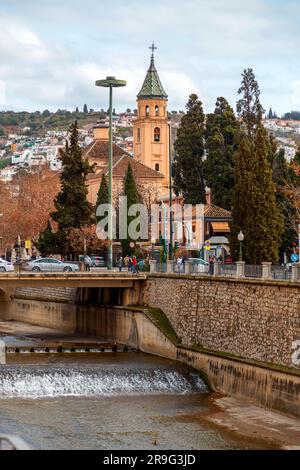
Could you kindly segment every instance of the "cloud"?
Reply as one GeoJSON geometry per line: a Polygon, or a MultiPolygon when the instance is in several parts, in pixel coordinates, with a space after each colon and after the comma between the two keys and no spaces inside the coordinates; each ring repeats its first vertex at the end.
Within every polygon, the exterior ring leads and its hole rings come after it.
{"type": "Polygon", "coordinates": [[[1,0],[2,10],[0,17],[0,75],[4,89],[1,106],[5,105],[15,109],[55,109],[64,107],[72,109],[85,103],[96,109],[107,107],[107,91],[94,87],[95,80],[110,74],[127,80],[127,87],[116,91],[116,109],[135,108],[136,95],[142,84],[149,62],[148,47],[153,39],[158,46],[155,60],[163,86],[168,94],[170,109],[183,108],[191,92],[196,92],[203,101],[205,109],[210,112],[218,96],[224,95],[234,106],[242,70],[247,67],[253,67],[261,88],[264,108],[272,107],[283,113],[298,103],[298,84],[291,92],[290,83],[296,83],[300,73],[300,65],[297,59],[300,35],[299,27],[300,9],[292,0],[253,0],[249,2],[234,0],[187,0],[183,3],[178,0],[112,0],[104,6],[99,0],[45,0],[41,2],[37,0],[1,0]]]}

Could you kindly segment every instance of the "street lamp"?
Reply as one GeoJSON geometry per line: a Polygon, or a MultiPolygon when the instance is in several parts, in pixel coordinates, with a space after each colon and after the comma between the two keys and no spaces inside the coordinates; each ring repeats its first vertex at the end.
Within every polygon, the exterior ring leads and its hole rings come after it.
{"type": "Polygon", "coordinates": [[[154,259],[154,248],[156,241],[156,239],[153,235],[151,239],[152,251],[152,259],[154,259]]]}
{"type": "Polygon", "coordinates": [[[238,237],[239,245],[239,261],[243,261],[242,247],[242,243],[244,240],[244,235],[242,231],[241,230],[238,234],[237,239],[238,237]]]}
{"type": "Polygon", "coordinates": [[[112,130],[112,89],[115,87],[121,87],[126,86],[126,81],[122,80],[117,80],[114,76],[109,76],[105,79],[96,81],[94,85],[109,88],[109,163],[108,167],[109,173],[108,196],[109,211],[108,214],[108,237],[111,242],[108,247],[108,269],[112,269],[113,259],[113,228],[112,195],[112,178],[113,156],[112,130]]]}

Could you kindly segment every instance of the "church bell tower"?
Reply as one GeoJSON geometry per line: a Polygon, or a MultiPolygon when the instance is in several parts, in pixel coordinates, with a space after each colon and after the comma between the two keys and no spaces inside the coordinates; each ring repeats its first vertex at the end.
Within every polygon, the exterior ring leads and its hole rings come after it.
{"type": "Polygon", "coordinates": [[[137,96],[137,104],[138,116],[134,123],[133,133],[134,145],[134,158],[145,165],[161,173],[165,176],[165,185],[169,185],[169,130],[167,112],[167,95],[162,86],[154,62],[154,51],[156,48],[152,43],[151,52],[150,65],[141,89],[137,96]]]}

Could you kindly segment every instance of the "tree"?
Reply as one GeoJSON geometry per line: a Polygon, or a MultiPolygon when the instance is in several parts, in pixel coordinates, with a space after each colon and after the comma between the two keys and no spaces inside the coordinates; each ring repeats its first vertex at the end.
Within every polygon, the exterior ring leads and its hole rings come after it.
{"type": "Polygon", "coordinates": [[[203,161],[204,151],[204,115],[201,101],[199,101],[196,94],[191,94],[186,107],[187,113],[182,117],[175,144],[175,149],[176,155],[174,161],[174,188],[176,195],[182,194],[185,202],[193,204],[201,203],[205,203],[205,190],[203,161]]]}
{"type": "Polygon", "coordinates": [[[290,167],[286,161],[284,149],[281,149],[276,152],[273,161],[273,180],[276,186],[276,200],[277,206],[283,218],[284,224],[284,229],[282,234],[280,250],[283,256],[285,252],[288,256],[292,253],[293,244],[297,242],[296,220],[297,220],[295,207],[292,198],[289,196],[294,193],[289,191],[294,185],[294,180],[297,178],[293,171],[293,165],[290,167]]]}
{"type": "MultiPolygon", "coordinates": [[[[93,166],[89,165],[88,161],[82,157],[82,152],[78,142],[78,131],[77,122],[70,127],[70,143],[66,141],[65,149],[60,151],[60,158],[63,168],[60,177],[61,189],[54,201],[56,211],[51,213],[52,220],[57,221],[59,236],[61,240],[63,233],[66,237],[68,229],[75,228],[80,228],[86,225],[90,225],[93,220],[93,210],[92,206],[87,199],[88,189],[86,183],[86,179],[88,174],[94,171],[93,166]]],[[[67,249],[67,243],[66,246],[62,249],[67,249]]]]}
{"type": "Polygon", "coordinates": [[[126,111],[127,114],[131,113],[131,109],[129,108],[127,108],[126,111]]]}
{"type": "Polygon", "coordinates": [[[84,104],[83,111],[83,113],[87,114],[88,113],[88,109],[86,104],[84,104]]]}
{"type": "Polygon", "coordinates": [[[238,258],[237,235],[241,229],[245,235],[244,244],[244,260],[250,264],[259,264],[264,261],[277,262],[279,249],[283,227],[282,217],[276,205],[275,192],[275,185],[272,179],[272,171],[268,156],[268,136],[266,130],[260,125],[256,130],[254,135],[249,136],[243,132],[238,150],[235,156],[235,183],[233,201],[231,240],[231,252],[234,258],[238,258]]]}
{"type": "Polygon", "coordinates": [[[215,113],[207,115],[206,124],[206,141],[207,159],[204,164],[204,174],[207,185],[212,189],[212,203],[231,211],[232,205],[232,196],[234,181],[234,161],[233,157],[236,146],[236,134],[238,125],[233,110],[228,103],[225,98],[219,97],[216,103],[215,113]]]}
{"type": "MultiPolygon", "coordinates": [[[[99,188],[97,195],[96,207],[96,211],[98,207],[103,204],[108,204],[108,186],[106,178],[104,174],[102,174],[101,182],[99,188]]],[[[98,222],[104,218],[105,216],[102,217],[96,216],[96,221],[98,222]]]]}
{"type": "MultiPolygon", "coordinates": [[[[129,210],[132,205],[140,202],[140,198],[135,180],[132,172],[132,168],[129,162],[127,171],[125,176],[124,187],[124,194],[127,198],[127,209],[129,210]]],[[[127,238],[121,240],[123,255],[125,256],[129,253],[130,247],[130,242],[133,241],[127,232],[127,238]]],[[[127,210],[127,221],[126,223],[127,229],[134,218],[135,220],[135,216],[129,216],[127,210]]]]}
{"type": "Polygon", "coordinates": [[[53,234],[51,225],[50,220],[48,220],[47,225],[44,231],[41,232],[38,239],[35,243],[35,245],[38,250],[41,254],[43,256],[49,256],[49,255],[57,253],[57,244],[55,235],[53,234]]]}
{"type": "Polygon", "coordinates": [[[237,112],[240,117],[242,121],[242,124],[245,129],[248,136],[249,137],[253,136],[256,130],[261,123],[263,114],[264,111],[259,99],[260,93],[259,87],[252,69],[250,68],[244,70],[242,74],[242,81],[241,86],[237,92],[243,97],[239,99],[237,103],[237,112]]]}
{"type": "Polygon", "coordinates": [[[108,242],[98,238],[95,225],[85,226],[81,228],[77,228],[71,229],[68,233],[68,240],[70,248],[74,254],[78,256],[83,253],[90,255],[98,253],[97,254],[105,256],[108,244],[108,242]]]}
{"type": "Polygon", "coordinates": [[[272,108],[270,108],[268,114],[268,119],[273,119],[274,117],[272,110],[272,108]]]}
{"type": "Polygon", "coordinates": [[[77,106],[75,112],[78,113],[79,113],[79,108],[77,106]]]}
{"type": "Polygon", "coordinates": [[[43,117],[49,117],[51,113],[50,112],[48,109],[45,109],[42,114],[43,117]]]}

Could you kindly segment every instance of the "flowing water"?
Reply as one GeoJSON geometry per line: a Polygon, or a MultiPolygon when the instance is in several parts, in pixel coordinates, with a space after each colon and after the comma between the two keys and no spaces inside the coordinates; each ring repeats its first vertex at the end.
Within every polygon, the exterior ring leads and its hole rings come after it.
{"type": "Polygon", "coordinates": [[[240,449],[271,448],[270,443],[248,439],[203,423],[199,418],[203,415],[214,412],[215,405],[210,401],[211,394],[199,374],[193,370],[170,361],[140,353],[132,353],[76,354],[33,354],[11,355],[7,366],[0,366],[0,432],[20,435],[35,449],[240,449]]]}

